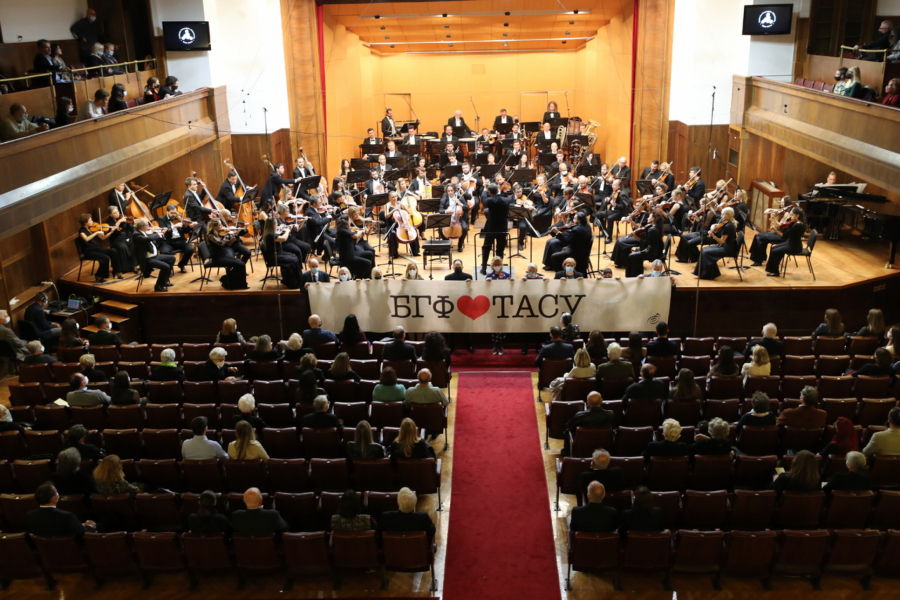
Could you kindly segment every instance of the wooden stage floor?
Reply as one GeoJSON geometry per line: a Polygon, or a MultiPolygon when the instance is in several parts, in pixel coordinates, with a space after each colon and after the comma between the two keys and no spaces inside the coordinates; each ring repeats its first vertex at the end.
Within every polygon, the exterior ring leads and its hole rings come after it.
{"type": "MultiPolygon", "coordinates": [[[[827,241],[820,236],[813,253],[814,281],[803,260],[796,266],[790,264],[786,278],[767,277],[763,267],[751,268],[746,254],[743,262],[746,270],[741,281],[736,270],[722,268],[722,275],[717,279],[700,281],[700,288],[717,290],[837,288],[897,274],[896,270],[884,269],[890,253],[887,244],[874,240],[863,240],[859,234],[845,229],[841,241],[827,241]]],[[[199,269],[174,275],[169,293],[153,292],[153,280],[145,281],[137,292],[137,276],[120,280],[110,279],[98,285],[89,274],[91,263],[85,263],[80,282],[75,280],[79,269],[74,269],[61,278],[62,283],[85,291],[92,288],[129,296],[163,296],[207,294],[233,294],[220,285],[217,276],[200,291],[200,282],[190,283],[199,276],[199,269]]],[[[540,268],[546,243],[550,238],[529,239],[522,257],[512,258],[513,275],[517,277],[524,276],[528,263],[534,261],[540,268]]],[[[465,272],[475,274],[480,265],[480,242],[475,242],[484,220],[482,216],[474,229],[470,230],[464,252],[452,254],[463,261],[465,272]]],[[[415,260],[423,277],[441,279],[451,271],[448,262],[429,261],[428,268],[424,268],[420,257],[402,254],[394,265],[395,272],[402,274],[409,260],[415,260]]],[[[253,273],[248,271],[249,293],[277,294],[277,287],[273,281],[266,282],[265,290],[261,281],[266,270],[261,256],[253,256],[253,273]]],[[[670,267],[682,274],[674,277],[679,289],[697,286],[697,278],[692,274],[693,264],[675,263],[674,256],[670,267]]],[[[601,239],[599,262],[597,256],[597,241],[595,237],[592,259],[595,267],[612,269],[615,276],[624,276],[624,270],[615,268],[610,257],[614,244],[608,245],[609,254],[605,255],[601,239]]],[[[379,254],[376,258],[376,264],[387,263],[388,253],[386,243],[378,248],[376,236],[371,236],[370,242],[379,254]]],[[[754,233],[748,230],[746,245],[748,249],[754,233]]],[[[511,246],[515,247],[516,231],[511,231],[511,246]]],[[[286,294],[299,294],[297,290],[282,290],[286,294]]],[[[541,271],[544,276],[552,278],[553,272],[541,271]]],[[[649,263],[645,263],[645,272],[649,272],[649,263]]]]}

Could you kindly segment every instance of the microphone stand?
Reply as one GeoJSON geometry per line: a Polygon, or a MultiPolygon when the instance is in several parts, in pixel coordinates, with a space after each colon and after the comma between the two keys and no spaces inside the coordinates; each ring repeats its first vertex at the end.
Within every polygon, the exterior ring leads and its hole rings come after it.
{"type": "Polygon", "coordinates": [[[473,107],[476,116],[475,120],[476,126],[476,132],[480,131],[479,126],[480,121],[480,117],[478,113],[477,108],[474,103],[473,97],[470,96],[470,101],[473,107]]]}
{"type": "MultiPolygon", "coordinates": [[[[701,273],[703,241],[705,232],[703,230],[701,224],[700,235],[701,233],[700,254],[697,265],[697,280],[695,294],[695,309],[693,334],[695,338],[697,334],[698,317],[699,313],[699,305],[700,275],[701,273]]],[[[712,85],[713,91],[711,98],[711,111],[709,135],[708,148],[707,173],[709,173],[711,161],[712,145],[712,138],[715,103],[716,87],[712,85]]]]}
{"type": "MultiPolygon", "coordinates": [[[[281,279],[276,277],[276,293],[278,306],[279,326],[281,339],[284,339],[284,334],[283,317],[281,297],[281,279]]],[[[267,127],[267,115],[268,111],[266,107],[262,107],[264,112],[264,129],[266,140],[267,151],[269,151],[269,156],[271,156],[269,135],[267,127]]],[[[277,250],[275,253],[276,267],[278,267],[277,256],[277,250]]],[[[274,203],[274,194],[273,196],[273,205],[274,203]]]]}

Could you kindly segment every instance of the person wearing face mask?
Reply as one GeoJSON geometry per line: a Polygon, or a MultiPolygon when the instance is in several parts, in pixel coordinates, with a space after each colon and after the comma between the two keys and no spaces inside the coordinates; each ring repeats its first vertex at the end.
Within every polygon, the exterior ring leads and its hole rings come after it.
{"type": "Polygon", "coordinates": [[[162,98],[159,91],[160,85],[158,77],[149,77],[147,83],[144,89],[144,104],[156,101],[162,98]]]}
{"type": "Polygon", "coordinates": [[[160,96],[164,99],[168,97],[172,97],[183,94],[178,89],[178,78],[170,75],[165,79],[165,85],[161,86],[159,90],[160,96]]]}
{"type": "MultiPolygon", "coordinates": [[[[464,272],[462,260],[454,259],[452,266],[453,272],[444,277],[444,281],[472,281],[473,277],[471,274],[464,272]]],[[[473,355],[475,351],[473,346],[471,333],[466,332],[464,333],[454,333],[449,335],[449,343],[451,354],[456,346],[457,338],[461,341],[463,346],[473,355]]]]}
{"type": "MultiPolygon", "coordinates": [[[[111,65],[117,65],[118,61],[114,57],[114,51],[115,47],[114,44],[108,43],[104,45],[104,50],[103,59],[106,64],[111,65]]],[[[124,70],[120,67],[114,66],[112,69],[114,75],[125,74],[124,70]]]]}
{"type": "Polygon", "coordinates": [[[73,103],[71,99],[64,96],[57,97],[57,111],[53,120],[54,122],[51,128],[55,129],[61,127],[70,123],[70,115],[73,115],[75,111],[73,103]]]}
{"type": "MultiPolygon", "coordinates": [[[[495,256],[491,261],[490,271],[486,274],[485,281],[502,280],[509,280],[511,277],[509,273],[502,268],[503,263],[501,256],[495,256]]],[[[493,345],[493,355],[503,355],[504,351],[503,344],[506,337],[506,333],[496,333],[491,334],[493,345]]]]}
{"type": "Polygon", "coordinates": [[[209,358],[204,364],[200,371],[199,378],[200,381],[231,381],[235,380],[234,374],[237,373],[237,368],[227,366],[225,360],[227,357],[227,350],[221,347],[214,347],[209,354],[209,358]]]}
{"type": "Polygon", "coordinates": [[[90,55],[84,67],[96,67],[87,72],[89,77],[93,77],[113,75],[113,68],[108,66],[104,58],[105,53],[103,44],[97,43],[92,46],[90,55]]]}
{"type": "Polygon", "coordinates": [[[424,278],[420,275],[418,270],[417,265],[414,261],[410,261],[407,265],[403,279],[404,280],[424,280],[424,278]]]}
{"type": "Polygon", "coordinates": [[[79,53],[82,64],[86,64],[92,48],[95,43],[106,43],[108,39],[103,29],[101,24],[97,19],[97,15],[95,10],[91,8],[86,11],[86,16],[76,22],[70,27],[70,31],[78,41],[79,53]]]}
{"type": "Polygon", "coordinates": [[[574,258],[568,257],[563,263],[563,269],[555,273],[554,279],[560,280],[561,279],[583,279],[583,273],[576,270],[576,263],[574,258]]]}
{"type": "Polygon", "coordinates": [[[320,268],[319,261],[315,258],[310,258],[309,263],[309,270],[301,274],[301,278],[304,288],[313,283],[329,283],[331,279],[329,274],[324,270],[320,268]]]}
{"type": "Polygon", "coordinates": [[[340,274],[347,270],[348,280],[353,278],[364,279],[373,267],[374,254],[365,250],[358,245],[364,234],[364,230],[360,229],[354,232],[346,215],[342,215],[336,222],[336,236],[337,248],[341,269],[340,274]]]}
{"type": "Polygon", "coordinates": [[[127,91],[124,85],[119,83],[117,83],[112,86],[108,107],[109,113],[117,112],[128,108],[125,99],[127,95],[127,91]]]}
{"type": "Polygon", "coordinates": [[[348,268],[344,267],[341,267],[338,272],[338,282],[348,282],[353,280],[352,276],[348,268]]]}
{"type": "Polygon", "coordinates": [[[0,310],[0,341],[5,341],[12,347],[16,354],[16,358],[20,361],[25,361],[29,354],[26,348],[27,343],[19,338],[10,326],[11,320],[7,310],[0,310]]]}
{"type": "Polygon", "coordinates": [[[833,94],[844,95],[846,87],[849,87],[850,82],[846,78],[848,67],[842,67],[837,69],[834,77],[836,82],[833,90],[833,94]]]}
{"type": "Polygon", "coordinates": [[[59,362],[55,358],[46,353],[43,343],[38,340],[27,342],[26,349],[28,354],[24,360],[23,359],[24,364],[51,364],[59,362]]]}
{"type": "Polygon", "coordinates": [[[373,281],[379,281],[383,280],[383,273],[380,267],[374,267],[370,274],[370,279],[373,281]]]}
{"type": "Polygon", "coordinates": [[[25,106],[20,104],[12,104],[9,109],[9,113],[0,124],[0,141],[6,142],[25,137],[48,130],[49,126],[46,122],[39,126],[30,120],[25,106]]]}

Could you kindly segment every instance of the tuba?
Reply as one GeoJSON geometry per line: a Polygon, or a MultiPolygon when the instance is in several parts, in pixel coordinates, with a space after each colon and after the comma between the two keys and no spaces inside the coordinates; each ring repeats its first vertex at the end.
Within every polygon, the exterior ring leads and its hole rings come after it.
{"type": "Polygon", "coordinates": [[[562,149],[564,147],[565,141],[567,134],[567,126],[560,126],[558,129],[557,136],[559,149],[562,149]]]}

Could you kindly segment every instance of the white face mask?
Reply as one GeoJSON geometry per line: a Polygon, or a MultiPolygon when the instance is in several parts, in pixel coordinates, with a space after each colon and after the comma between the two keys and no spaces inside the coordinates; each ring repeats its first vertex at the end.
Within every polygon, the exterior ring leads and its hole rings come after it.
{"type": "Polygon", "coordinates": [[[4,320],[4,323],[5,325],[10,323],[11,318],[7,315],[4,320]]]}
{"type": "Polygon", "coordinates": [[[663,273],[662,271],[652,270],[650,273],[650,277],[659,277],[663,275],[663,273]]]}
{"type": "Polygon", "coordinates": [[[417,271],[416,269],[413,269],[409,270],[409,277],[412,278],[416,278],[417,276],[417,271]]]}
{"type": "Polygon", "coordinates": [[[566,266],[565,269],[566,273],[570,274],[574,272],[574,267],[570,266],[566,266]]]}
{"type": "Polygon", "coordinates": [[[348,281],[349,277],[349,276],[345,274],[341,274],[343,275],[340,275],[340,281],[348,281]]]}
{"type": "MultiPolygon", "coordinates": [[[[123,92],[123,97],[127,97],[128,96],[128,92],[126,91],[123,92]]],[[[111,52],[110,55],[112,54],[111,52]]]]}
{"type": "Polygon", "coordinates": [[[96,17],[95,16],[92,16],[88,17],[89,22],[91,22],[92,23],[96,21],[96,17]]]}
{"type": "Polygon", "coordinates": [[[500,272],[500,271],[502,267],[501,265],[495,265],[491,267],[494,272],[500,272]]]}

